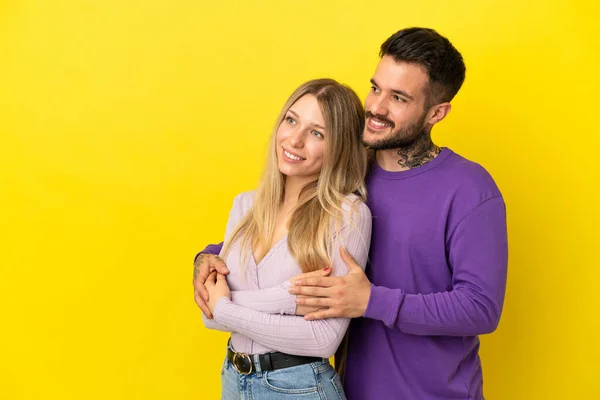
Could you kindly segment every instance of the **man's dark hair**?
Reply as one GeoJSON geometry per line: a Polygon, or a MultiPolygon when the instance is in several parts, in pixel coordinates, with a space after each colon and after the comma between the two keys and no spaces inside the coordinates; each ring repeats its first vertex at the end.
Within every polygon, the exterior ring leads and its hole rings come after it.
{"type": "Polygon", "coordinates": [[[389,55],[397,62],[415,63],[424,67],[429,75],[429,84],[426,100],[429,106],[452,100],[464,82],[466,69],[462,56],[449,40],[432,29],[426,28],[413,27],[398,31],[386,40],[381,46],[380,57],[389,55]]]}

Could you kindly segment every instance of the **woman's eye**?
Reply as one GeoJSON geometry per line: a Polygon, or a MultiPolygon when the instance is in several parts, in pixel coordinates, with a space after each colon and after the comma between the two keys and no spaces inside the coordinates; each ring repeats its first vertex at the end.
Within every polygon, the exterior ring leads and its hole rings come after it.
{"type": "Polygon", "coordinates": [[[313,135],[317,137],[323,138],[324,137],[323,134],[317,131],[313,131],[313,135]]]}
{"type": "Polygon", "coordinates": [[[295,123],[295,119],[291,117],[286,117],[286,121],[291,124],[295,123]]]}

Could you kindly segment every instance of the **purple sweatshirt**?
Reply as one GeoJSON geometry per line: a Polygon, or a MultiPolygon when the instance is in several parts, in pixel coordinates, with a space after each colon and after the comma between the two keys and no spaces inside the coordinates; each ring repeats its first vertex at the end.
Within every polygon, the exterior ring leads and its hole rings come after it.
{"type": "MultiPolygon", "coordinates": [[[[368,180],[369,197],[368,202],[373,218],[372,237],[367,274],[373,285],[368,307],[363,318],[354,319],[350,326],[348,356],[345,383],[346,396],[349,400],[426,399],[483,399],[481,362],[478,355],[479,343],[477,335],[492,332],[498,324],[504,299],[507,269],[507,242],[505,204],[497,187],[488,173],[480,166],[463,158],[446,148],[432,161],[420,167],[400,172],[387,172],[375,164],[368,180]]],[[[220,247],[209,247],[204,251],[215,253],[220,247]]]]}

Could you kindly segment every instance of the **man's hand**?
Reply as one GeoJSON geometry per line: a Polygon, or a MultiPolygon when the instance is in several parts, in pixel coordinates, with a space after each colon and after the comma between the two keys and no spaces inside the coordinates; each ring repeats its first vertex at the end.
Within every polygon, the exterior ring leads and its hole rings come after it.
{"type": "Polygon", "coordinates": [[[353,318],[363,316],[370,298],[371,284],[362,269],[343,247],[340,247],[340,255],[349,269],[349,274],[339,277],[312,277],[300,279],[296,279],[293,286],[288,289],[291,294],[301,295],[296,298],[297,305],[314,307],[324,309],[306,314],[304,319],[311,320],[338,317],[353,318]]]}
{"type": "Polygon", "coordinates": [[[194,291],[194,300],[207,318],[212,319],[212,315],[207,304],[209,298],[209,294],[206,287],[206,282],[210,274],[215,270],[221,274],[227,275],[229,272],[223,260],[217,255],[202,253],[196,259],[194,263],[194,275],[193,279],[194,291]]]}
{"type": "MultiPolygon", "coordinates": [[[[330,267],[325,268],[314,271],[301,274],[289,279],[290,283],[294,285],[296,281],[303,279],[311,278],[316,277],[324,277],[329,275],[332,271],[330,267]]],[[[321,307],[317,307],[297,304],[296,308],[295,315],[302,316],[322,309],[321,307]]],[[[303,296],[297,296],[298,298],[303,296]]]]}
{"type": "Polygon", "coordinates": [[[225,275],[213,271],[208,277],[205,284],[209,295],[209,300],[207,303],[210,313],[212,314],[217,303],[222,297],[230,298],[231,294],[225,275]]]}

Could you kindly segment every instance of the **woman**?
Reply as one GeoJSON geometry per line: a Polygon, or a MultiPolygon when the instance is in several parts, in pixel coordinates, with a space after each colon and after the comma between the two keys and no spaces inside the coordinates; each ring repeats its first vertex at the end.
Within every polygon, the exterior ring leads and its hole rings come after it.
{"type": "Polygon", "coordinates": [[[328,361],[342,341],[349,323],[348,319],[308,321],[297,314],[294,296],[288,294],[287,289],[293,276],[330,266],[332,275],[344,275],[348,271],[339,254],[341,245],[365,268],[371,232],[371,214],[365,203],[366,154],[361,141],[364,122],[362,103],[352,90],[330,79],[308,81],[294,92],[283,107],[272,136],[266,168],[259,187],[255,192],[242,193],[235,198],[226,230],[226,240],[221,254],[230,271],[227,277],[213,273],[206,285],[209,292],[209,308],[215,319],[204,319],[206,327],[232,332],[222,372],[222,399],[254,398],[259,399],[320,399],[345,398],[339,378],[328,361]]]}

